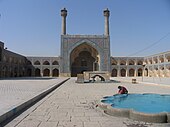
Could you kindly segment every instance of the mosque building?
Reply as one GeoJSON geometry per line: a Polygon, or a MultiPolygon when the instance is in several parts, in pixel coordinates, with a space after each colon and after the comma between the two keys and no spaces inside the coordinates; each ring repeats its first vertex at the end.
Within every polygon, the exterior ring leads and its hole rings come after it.
{"type": "Polygon", "coordinates": [[[170,77],[170,51],[148,56],[140,57],[117,57],[111,56],[110,51],[110,42],[109,25],[109,21],[110,11],[107,9],[103,11],[105,22],[104,27],[106,32],[102,35],[70,35],[66,33],[66,23],[67,11],[65,8],[61,10],[62,23],[61,44],[61,53],[59,57],[27,57],[10,51],[4,47],[4,43],[0,42],[0,78],[13,77],[31,76],[36,77],[42,77],[46,76],[51,77],[59,77],[57,76],[66,77],[76,77],[77,75],[87,71],[104,72],[108,72],[111,77],[138,77],[143,76],[154,77],[170,77]]]}

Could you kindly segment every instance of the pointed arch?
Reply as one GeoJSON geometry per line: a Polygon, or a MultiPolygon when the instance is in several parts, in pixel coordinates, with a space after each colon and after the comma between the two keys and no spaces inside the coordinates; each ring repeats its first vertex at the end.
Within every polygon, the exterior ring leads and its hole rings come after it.
{"type": "Polygon", "coordinates": [[[113,69],[111,75],[113,77],[117,77],[117,69],[113,69]]]}
{"type": "Polygon", "coordinates": [[[38,60],[34,62],[34,65],[40,65],[40,62],[38,60]]]}
{"type": "Polygon", "coordinates": [[[87,43],[83,43],[79,45],[75,48],[74,49],[70,54],[70,64],[71,76],[75,77],[76,75],[81,73],[85,71],[98,71],[99,67],[100,59],[98,51],[92,46],[87,43]]]}
{"type": "Polygon", "coordinates": [[[52,75],[54,77],[58,77],[59,75],[59,70],[55,68],[54,70],[53,68],[52,75]]]}
{"type": "Polygon", "coordinates": [[[135,61],[133,60],[129,60],[129,65],[134,65],[135,63],[135,61]]]}
{"type": "Polygon", "coordinates": [[[166,57],[168,62],[170,62],[170,55],[169,55],[166,57]]]}
{"type": "MultiPolygon", "coordinates": [[[[98,44],[95,43],[87,39],[83,39],[83,40],[76,43],[72,46],[69,52],[70,55],[72,51],[77,47],[82,44],[87,44],[91,46],[92,47],[97,50],[98,53],[100,53],[103,51],[98,44]]],[[[100,55],[101,54],[99,54],[99,55],[100,55]]]]}
{"type": "Polygon", "coordinates": [[[120,71],[121,75],[121,77],[125,77],[126,75],[126,70],[125,69],[121,69],[120,71]]]}
{"type": "Polygon", "coordinates": [[[52,65],[59,65],[58,61],[54,61],[53,60],[52,65]]]}
{"type": "Polygon", "coordinates": [[[120,63],[120,65],[126,65],[126,61],[125,60],[121,60],[120,63]]]}
{"type": "Polygon", "coordinates": [[[139,68],[137,74],[138,76],[142,76],[143,75],[143,71],[142,68],[139,68]]]}
{"type": "Polygon", "coordinates": [[[132,68],[130,69],[129,70],[129,77],[133,77],[135,72],[136,71],[132,68]]]}
{"type": "Polygon", "coordinates": [[[50,76],[50,70],[47,68],[43,70],[43,76],[50,76]]]}
{"type": "Polygon", "coordinates": [[[43,65],[50,65],[49,61],[45,61],[44,60],[43,65]]]}
{"type": "Polygon", "coordinates": [[[112,59],[111,62],[112,60],[112,65],[117,65],[118,64],[117,59],[116,61],[113,57],[112,59]]]}
{"type": "Polygon", "coordinates": [[[142,60],[138,60],[137,63],[137,65],[143,65],[143,61],[142,60]]]}

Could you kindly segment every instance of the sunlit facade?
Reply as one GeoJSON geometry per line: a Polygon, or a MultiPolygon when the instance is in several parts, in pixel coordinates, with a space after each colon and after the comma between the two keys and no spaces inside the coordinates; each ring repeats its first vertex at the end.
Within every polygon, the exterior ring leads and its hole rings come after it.
{"type": "Polygon", "coordinates": [[[36,77],[59,77],[57,76],[66,77],[76,77],[78,73],[79,75],[85,71],[104,71],[110,73],[110,77],[139,77],[143,76],[154,77],[170,77],[170,51],[144,57],[115,57],[110,55],[110,42],[109,25],[109,21],[110,11],[107,9],[103,11],[104,18],[105,24],[104,23],[105,33],[102,35],[71,35],[67,34],[66,29],[66,23],[67,11],[65,8],[61,10],[62,23],[61,44],[61,53],[59,57],[27,57],[10,51],[4,48],[4,43],[0,41],[0,78],[15,77],[31,76],[36,77]]]}

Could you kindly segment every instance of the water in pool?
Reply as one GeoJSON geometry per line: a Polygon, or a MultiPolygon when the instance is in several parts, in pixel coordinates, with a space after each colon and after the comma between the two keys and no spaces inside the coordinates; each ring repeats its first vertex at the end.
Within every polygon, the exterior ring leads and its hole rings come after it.
{"type": "Polygon", "coordinates": [[[152,94],[117,94],[117,95],[105,97],[103,99],[101,102],[105,103],[110,104],[113,106],[111,107],[117,108],[134,109],[135,111],[147,113],[155,113],[166,112],[170,112],[170,95],[166,95],[152,94]]]}

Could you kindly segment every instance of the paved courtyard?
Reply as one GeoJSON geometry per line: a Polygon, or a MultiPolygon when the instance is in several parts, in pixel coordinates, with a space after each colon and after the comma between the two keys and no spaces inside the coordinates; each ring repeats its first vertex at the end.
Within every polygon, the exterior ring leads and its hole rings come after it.
{"type": "Polygon", "coordinates": [[[170,125],[169,123],[161,124],[140,122],[131,120],[131,119],[119,117],[115,117],[104,114],[101,109],[95,107],[96,102],[104,96],[112,95],[117,93],[117,85],[123,85],[127,87],[130,93],[153,93],[170,94],[170,87],[167,85],[163,86],[159,85],[145,84],[134,84],[122,82],[120,83],[93,83],[91,84],[87,83],[83,84],[79,84],[75,83],[76,78],[72,78],[66,82],[39,102],[28,110],[9,123],[6,127],[169,127],[170,125]]]}
{"type": "Polygon", "coordinates": [[[39,94],[48,88],[49,88],[61,82],[67,78],[16,78],[14,79],[10,79],[0,80],[0,116],[13,108],[24,102],[25,102],[30,99],[39,94]]]}

